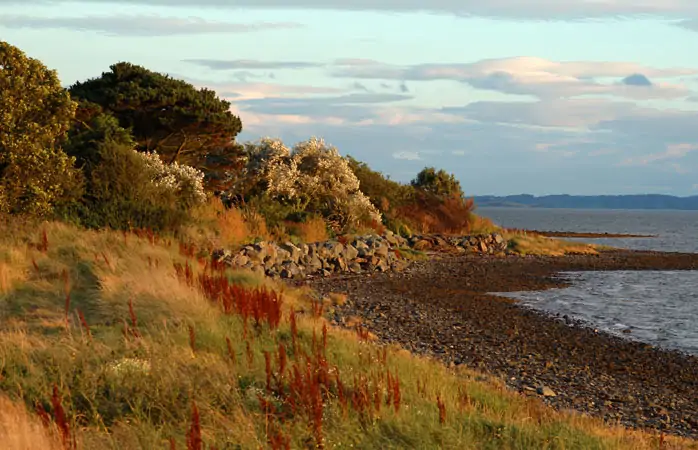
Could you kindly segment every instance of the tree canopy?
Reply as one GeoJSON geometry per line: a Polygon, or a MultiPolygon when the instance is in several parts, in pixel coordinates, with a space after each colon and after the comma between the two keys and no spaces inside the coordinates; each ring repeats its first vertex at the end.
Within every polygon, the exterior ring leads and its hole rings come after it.
{"type": "Polygon", "coordinates": [[[131,131],[137,144],[138,151],[156,151],[165,162],[185,164],[214,172],[216,166],[233,164],[224,157],[229,150],[232,160],[237,148],[234,144],[235,137],[240,133],[242,126],[240,119],[230,111],[230,103],[217,97],[214,91],[205,88],[197,89],[190,83],[126,62],[121,62],[110,66],[110,72],[105,72],[99,77],[76,83],[69,90],[72,96],[97,104],[106,112],[117,118],[120,126],[131,131]]]}
{"type": "Polygon", "coordinates": [[[443,197],[452,197],[450,196],[462,197],[463,193],[459,182],[454,175],[448,173],[442,169],[437,171],[434,167],[427,167],[418,173],[416,178],[411,183],[412,186],[432,194],[443,197]]]}
{"type": "Polygon", "coordinates": [[[56,204],[80,192],[80,173],[74,168],[73,159],[68,157],[58,145],[68,129],[75,112],[76,105],[60,84],[56,72],[47,68],[39,60],[28,57],[24,52],[4,41],[0,41],[0,127],[0,212],[37,214],[42,215],[50,212],[56,204]]]}

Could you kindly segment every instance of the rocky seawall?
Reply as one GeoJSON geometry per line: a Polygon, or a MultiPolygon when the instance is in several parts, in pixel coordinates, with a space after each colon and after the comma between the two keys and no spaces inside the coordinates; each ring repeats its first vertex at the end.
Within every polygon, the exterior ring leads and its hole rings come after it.
{"type": "Polygon", "coordinates": [[[428,252],[437,251],[465,254],[500,254],[506,252],[508,243],[499,233],[486,235],[468,236],[415,235],[407,238],[388,232],[383,235],[368,235],[345,239],[340,239],[308,244],[278,243],[264,241],[245,246],[237,251],[223,249],[214,251],[213,256],[217,261],[234,268],[246,269],[275,278],[290,279],[299,279],[318,276],[328,276],[338,273],[355,273],[401,271],[409,265],[412,259],[405,256],[408,251],[428,252]]]}

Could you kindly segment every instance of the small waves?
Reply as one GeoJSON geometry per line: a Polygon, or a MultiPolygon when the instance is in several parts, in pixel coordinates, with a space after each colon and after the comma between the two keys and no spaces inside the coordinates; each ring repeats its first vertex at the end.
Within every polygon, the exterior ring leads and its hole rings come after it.
{"type": "Polygon", "coordinates": [[[571,283],[571,287],[538,292],[521,292],[498,294],[520,300],[524,305],[551,313],[563,315],[592,324],[602,330],[624,337],[638,340],[662,347],[698,355],[698,271],[613,271],[609,272],[573,272],[560,274],[571,283]]]}

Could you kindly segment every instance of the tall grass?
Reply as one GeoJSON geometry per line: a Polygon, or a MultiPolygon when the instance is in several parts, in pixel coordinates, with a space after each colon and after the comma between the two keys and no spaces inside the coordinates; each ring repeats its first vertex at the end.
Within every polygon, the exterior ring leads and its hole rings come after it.
{"type": "Polygon", "coordinates": [[[589,244],[542,236],[537,234],[531,234],[520,231],[507,231],[503,234],[508,241],[508,245],[510,250],[522,255],[536,255],[559,256],[574,254],[598,254],[598,246],[593,244],[589,244]]]}
{"type": "MultiPolygon", "coordinates": [[[[450,370],[436,362],[414,356],[394,346],[378,346],[364,328],[337,329],[323,318],[342,297],[317,300],[309,289],[284,286],[248,272],[233,272],[208,259],[198,259],[193,249],[166,236],[81,230],[65,225],[50,223],[0,235],[0,248],[27,256],[13,260],[25,272],[0,293],[0,359],[3,363],[0,392],[47,420],[48,430],[34,433],[37,439],[58,439],[60,445],[84,449],[219,448],[511,448],[619,448],[658,449],[659,436],[610,427],[586,417],[552,411],[539,401],[508,392],[502,383],[466,369],[450,370]]],[[[12,409],[6,420],[37,425],[36,417],[12,409]]],[[[667,445],[690,447],[694,443],[667,438],[667,445]]]]}

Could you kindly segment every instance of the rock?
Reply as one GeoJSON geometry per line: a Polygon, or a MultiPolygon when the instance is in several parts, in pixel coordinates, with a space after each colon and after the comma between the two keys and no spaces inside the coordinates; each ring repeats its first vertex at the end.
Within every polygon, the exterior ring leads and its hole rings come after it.
{"type": "Polygon", "coordinates": [[[354,262],[349,265],[349,271],[353,273],[360,273],[362,272],[362,268],[359,262],[354,262]]]}
{"type": "Polygon", "coordinates": [[[557,395],[553,390],[548,387],[543,385],[543,386],[538,387],[537,392],[538,394],[543,396],[546,397],[556,397],[557,395]]]}
{"type": "Polygon", "coordinates": [[[395,246],[399,246],[400,242],[399,237],[390,232],[390,234],[386,233],[385,238],[385,239],[390,245],[395,246]]]}
{"type": "Polygon", "coordinates": [[[375,248],[375,255],[382,257],[387,257],[391,248],[388,245],[383,243],[379,243],[375,248]]]}
{"type": "Polygon", "coordinates": [[[301,249],[296,246],[290,242],[286,242],[279,246],[287,255],[287,259],[288,259],[294,262],[298,261],[301,255],[301,249]]]}
{"type": "Polygon", "coordinates": [[[241,267],[245,266],[250,262],[250,258],[244,254],[240,253],[236,255],[230,260],[230,264],[235,267],[241,267]]]}
{"type": "Polygon", "coordinates": [[[351,245],[347,245],[344,252],[344,256],[348,262],[356,259],[359,255],[359,251],[353,246],[351,245]]]}

